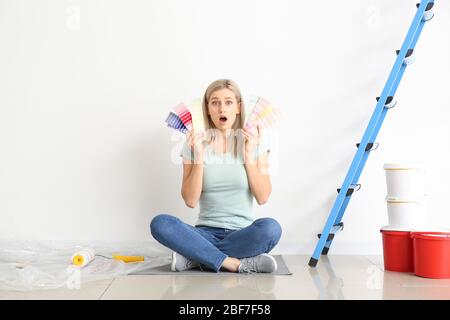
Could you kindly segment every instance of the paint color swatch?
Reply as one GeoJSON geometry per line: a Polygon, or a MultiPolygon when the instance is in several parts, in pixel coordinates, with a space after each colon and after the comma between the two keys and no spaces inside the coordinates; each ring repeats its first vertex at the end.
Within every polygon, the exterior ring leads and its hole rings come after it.
{"type": "Polygon", "coordinates": [[[281,113],[279,109],[273,106],[270,102],[265,99],[261,97],[251,97],[248,101],[248,107],[252,109],[246,120],[245,127],[250,128],[258,126],[265,129],[275,124],[281,117],[281,113]]]}
{"type": "Polygon", "coordinates": [[[192,106],[188,108],[187,104],[180,103],[176,106],[173,109],[169,114],[166,120],[167,125],[172,128],[183,133],[186,133],[194,129],[199,130],[204,130],[203,115],[201,103],[201,99],[197,99],[192,102],[192,106]]]}
{"type": "Polygon", "coordinates": [[[187,128],[181,120],[178,115],[172,112],[170,112],[166,120],[167,125],[172,128],[183,133],[185,133],[189,130],[187,128]]]}
{"type": "Polygon", "coordinates": [[[192,117],[191,113],[187,107],[184,103],[181,103],[173,109],[189,132],[193,127],[192,121],[192,117]]]}
{"type": "Polygon", "coordinates": [[[199,98],[192,101],[191,106],[192,119],[193,125],[193,129],[196,131],[205,131],[204,119],[203,114],[202,106],[202,102],[200,98],[199,98]]]}

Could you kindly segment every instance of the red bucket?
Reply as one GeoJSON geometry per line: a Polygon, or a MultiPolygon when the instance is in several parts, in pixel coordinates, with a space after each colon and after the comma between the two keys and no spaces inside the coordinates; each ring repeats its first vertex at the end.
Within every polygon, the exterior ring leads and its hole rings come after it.
{"type": "Polygon", "coordinates": [[[416,276],[439,279],[450,278],[450,233],[444,232],[411,232],[411,238],[413,239],[414,251],[414,266],[416,276]]]}
{"type": "Polygon", "coordinates": [[[389,271],[402,272],[414,272],[414,259],[413,240],[410,235],[410,231],[403,231],[381,230],[383,241],[383,248],[384,266],[385,270],[389,271]]]}

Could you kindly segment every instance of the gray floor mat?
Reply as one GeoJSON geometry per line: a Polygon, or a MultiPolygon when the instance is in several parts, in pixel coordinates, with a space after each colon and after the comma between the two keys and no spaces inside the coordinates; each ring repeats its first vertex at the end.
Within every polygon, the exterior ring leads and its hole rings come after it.
{"type": "MultiPolygon", "coordinates": [[[[203,271],[198,268],[193,269],[180,272],[174,272],[170,270],[170,264],[167,265],[159,266],[137,271],[138,272],[130,273],[132,275],[218,275],[216,274],[225,275],[247,275],[232,272],[222,271],[216,273],[210,270],[205,270],[203,271]]],[[[285,262],[281,255],[273,255],[277,262],[277,268],[276,272],[270,273],[258,273],[258,275],[292,275],[285,262]]]]}

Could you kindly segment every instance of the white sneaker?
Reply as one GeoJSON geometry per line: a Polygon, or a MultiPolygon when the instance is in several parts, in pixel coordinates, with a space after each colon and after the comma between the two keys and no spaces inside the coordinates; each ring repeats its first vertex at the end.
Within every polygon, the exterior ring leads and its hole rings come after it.
{"type": "Polygon", "coordinates": [[[172,256],[171,271],[183,271],[191,269],[200,266],[200,264],[199,263],[189,259],[175,252],[172,252],[172,256]]]}
{"type": "Polygon", "coordinates": [[[241,273],[271,273],[277,270],[277,263],[274,257],[265,253],[257,256],[241,259],[241,262],[237,272],[241,273]]]}

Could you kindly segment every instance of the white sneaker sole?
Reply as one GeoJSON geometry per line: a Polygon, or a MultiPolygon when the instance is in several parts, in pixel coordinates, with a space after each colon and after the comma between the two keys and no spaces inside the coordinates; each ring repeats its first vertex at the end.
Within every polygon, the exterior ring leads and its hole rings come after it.
{"type": "Polygon", "coordinates": [[[176,267],[175,269],[176,263],[176,252],[172,252],[172,258],[171,267],[171,271],[176,271],[176,267]]]}
{"type": "Polygon", "coordinates": [[[269,257],[272,261],[274,265],[274,270],[270,273],[272,273],[276,271],[278,266],[277,265],[276,259],[272,256],[270,254],[265,253],[261,254],[261,255],[269,257]]]}

